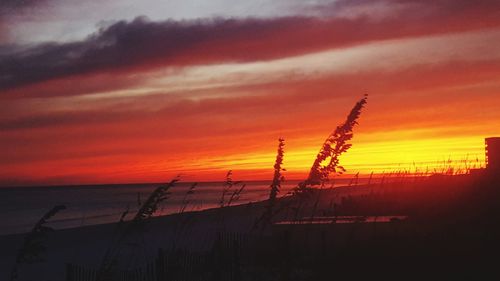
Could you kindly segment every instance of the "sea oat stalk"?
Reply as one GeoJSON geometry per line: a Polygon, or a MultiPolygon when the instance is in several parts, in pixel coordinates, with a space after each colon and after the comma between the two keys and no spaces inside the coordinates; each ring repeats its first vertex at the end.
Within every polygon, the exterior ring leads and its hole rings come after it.
{"type": "Polygon", "coordinates": [[[285,143],[283,138],[279,138],[278,140],[279,142],[277,152],[277,154],[274,166],[274,173],[273,180],[270,187],[270,191],[269,200],[272,201],[276,200],[277,195],[279,192],[281,187],[281,183],[284,179],[284,177],[281,172],[286,170],[282,168],[282,167],[284,155],[284,147],[285,143]]]}
{"type": "Polygon", "coordinates": [[[357,102],[347,117],[346,121],[335,129],[328,137],[323,144],[312,166],[308,177],[305,183],[306,186],[314,186],[323,184],[328,181],[330,173],[337,173],[341,174],[345,172],[345,168],[339,165],[339,157],[353,146],[349,142],[353,136],[353,129],[357,122],[363,108],[367,102],[367,94],[361,100],[357,102]]]}
{"type": "Polygon", "coordinates": [[[44,261],[42,255],[46,250],[46,246],[44,245],[44,241],[47,237],[47,233],[54,230],[52,228],[45,225],[49,219],[62,210],[66,209],[66,206],[62,205],[55,206],[45,214],[42,217],[35,225],[32,229],[30,233],[25,237],[23,246],[21,248],[18,252],[16,259],[16,263],[11,272],[11,281],[17,280],[18,276],[18,265],[25,263],[32,263],[44,261]]]}

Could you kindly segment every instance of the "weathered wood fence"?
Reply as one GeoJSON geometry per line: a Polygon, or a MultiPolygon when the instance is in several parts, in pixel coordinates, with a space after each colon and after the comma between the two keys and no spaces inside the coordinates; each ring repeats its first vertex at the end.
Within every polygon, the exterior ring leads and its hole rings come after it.
{"type": "MultiPolygon", "coordinates": [[[[212,251],[199,253],[183,251],[166,251],[159,249],[157,257],[153,261],[132,269],[120,270],[114,274],[113,281],[189,281],[222,280],[235,281],[240,280],[241,275],[239,271],[241,250],[249,239],[246,235],[231,233],[221,233],[218,234],[212,251]]],[[[89,268],[73,264],[66,264],[66,281],[96,281],[97,269],[89,268]]]]}
{"type": "Polygon", "coordinates": [[[71,264],[67,264],[66,267],[66,280],[69,281],[94,281],[96,278],[96,273],[97,273],[95,269],[86,268],[78,265],[71,264]]]}
{"type": "MultiPolygon", "coordinates": [[[[117,270],[105,281],[238,281],[249,275],[262,277],[268,280],[290,280],[291,274],[301,274],[307,269],[311,273],[328,270],[332,264],[343,261],[343,257],[357,251],[366,254],[368,245],[375,256],[386,249],[386,245],[394,242],[396,238],[394,234],[399,232],[399,222],[371,223],[360,221],[351,223],[327,224],[285,224],[276,226],[272,235],[228,233],[221,233],[217,234],[211,250],[202,252],[191,252],[183,250],[177,250],[167,251],[160,249],[156,258],[132,268],[117,270]]],[[[96,281],[96,270],[74,265],[67,265],[66,281],[96,281]]]]}

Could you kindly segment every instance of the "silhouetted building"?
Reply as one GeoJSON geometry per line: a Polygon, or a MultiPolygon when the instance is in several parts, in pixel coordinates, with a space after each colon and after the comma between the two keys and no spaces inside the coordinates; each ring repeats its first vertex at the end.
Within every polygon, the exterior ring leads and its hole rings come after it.
{"type": "Polygon", "coordinates": [[[487,138],[485,139],[486,149],[486,169],[490,172],[499,172],[500,174],[500,137],[490,137],[492,138],[487,138]]]}

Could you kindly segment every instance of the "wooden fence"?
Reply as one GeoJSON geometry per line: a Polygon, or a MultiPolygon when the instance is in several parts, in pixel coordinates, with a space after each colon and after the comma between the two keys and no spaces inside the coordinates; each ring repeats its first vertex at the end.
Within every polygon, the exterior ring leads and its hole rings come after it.
{"type": "Polygon", "coordinates": [[[78,265],[71,264],[67,264],[66,267],[66,281],[92,281],[96,280],[96,273],[97,273],[95,269],[86,268],[78,265]]]}
{"type": "MultiPolygon", "coordinates": [[[[203,252],[190,252],[181,250],[167,251],[160,249],[156,257],[150,261],[132,268],[115,270],[106,281],[238,281],[251,272],[252,276],[259,276],[271,280],[289,280],[291,274],[302,274],[306,269],[312,272],[329,269],[331,264],[343,260],[343,256],[353,251],[347,249],[360,250],[365,244],[371,247],[372,254],[376,254],[386,249],[386,245],[395,239],[394,233],[399,232],[399,223],[390,221],[386,223],[366,223],[361,221],[354,223],[326,224],[318,224],[276,225],[272,235],[225,233],[218,233],[211,250],[203,252]]],[[[66,281],[96,281],[96,270],[70,264],[66,268],[66,281]]],[[[360,252],[366,254],[366,249],[360,252]]]]}
{"type": "MultiPolygon", "coordinates": [[[[183,251],[166,251],[159,249],[157,257],[153,261],[132,269],[120,270],[114,273],[111,281],[189,281],[222,280],[235,281],[240,280],[240,274],[239,269],[240,265],[239,258],[242,248],[249,239],[246,235],[231,233],[223,233],[218,234],[212,251],[199,253],[183,251]]],[[[66,264],[66,281],[96,281],[97,270],[73,264],[66,264]]]]}

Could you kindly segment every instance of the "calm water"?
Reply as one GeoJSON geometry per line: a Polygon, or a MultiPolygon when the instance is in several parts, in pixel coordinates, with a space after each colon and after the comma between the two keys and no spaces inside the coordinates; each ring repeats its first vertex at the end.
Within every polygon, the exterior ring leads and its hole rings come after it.
{"type": "MultiPolygon", "coordinates": [[[[137,211],[139,202],[144,202],[148,196],[159,184],[125,184],[119,185],[69,186],[45,187],[30,187],[0,188],[0,235],[28,232],[43,214],[56,205],[63,204],[68,207],[51,219],[49,225],[58,229],[114,222],[118,221],[122,213],[129,207],[130,211],[126,218],[130,219],[137,211]]],[[[218,206],[221,196],[223,183],[200,183],[196,188],[194,194],[188,196],[189,203],[185,211],[208,209],[218,206]]],[[[190,183],[179,183],[171,189],[171,197],[160,207],[158,215],[162,215],[179,212],[190,183]]],[[[259,201],[267,198],[269,191],[269,182],[246,182],[246,187],[239,199],[232,205],[259,201]]],[[[281,194],[285,194],[289,190],[297,185],[297,181],[288,181],[283,184],[281,194]]],[[[337,181],[336,185],[346,185],[350,180],[337,181]]],[[[241,187],[237,185],[233,189],[241,187]]],[[[231,191],[226,199],[230,197],[231,191]]]]}

